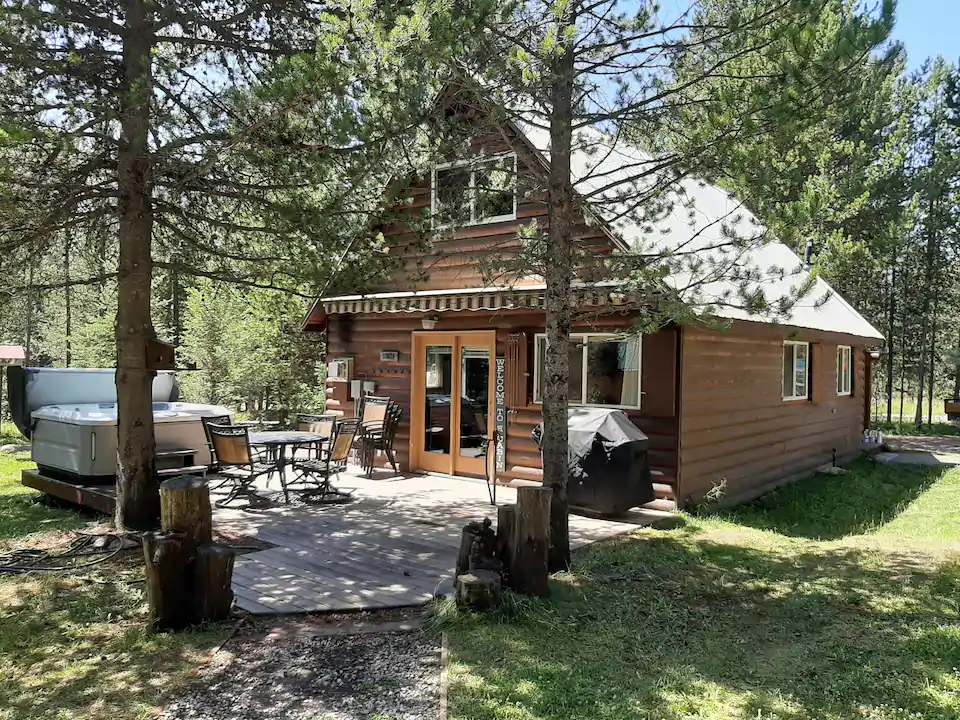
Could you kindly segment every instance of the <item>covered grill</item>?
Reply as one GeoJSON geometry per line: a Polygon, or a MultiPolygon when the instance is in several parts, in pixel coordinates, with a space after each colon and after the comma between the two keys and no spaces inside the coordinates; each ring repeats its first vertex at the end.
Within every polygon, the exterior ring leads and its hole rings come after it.
{"type": "MultiPolygon", "coordinates": [[[[14,422],[22,433],[31,440],[32,459],[42,474],[90,484],[114,482],[117,464],[117,415],[115,369],[73,369],[8,367],[10,405],[14,422]]],[[[157,453],[189,454],[196,465],[210,465],[211,459],[201,420],[203,416],[231,416],[231,411],[219,406],[177,402],[179,392],[173,372],[159,372],[154,380],[152,397],[157,453]]]]}
{"type": "MultiPolygon", "coordinates": [[[[584,407],[568,409],[568,501],[571,506],[580,507],[602,515],[618,515],[654,499],[652,480],[648,457],[648,438],[630,420],[622,410],[584,407]]],[[[533,431],[534,440],[541,446],[542,424],[533,431]]]]}

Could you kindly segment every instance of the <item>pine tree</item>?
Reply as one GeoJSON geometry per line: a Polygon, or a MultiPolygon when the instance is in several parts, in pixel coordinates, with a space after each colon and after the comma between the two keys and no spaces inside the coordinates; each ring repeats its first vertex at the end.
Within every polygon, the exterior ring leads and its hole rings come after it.
{"type": "Polygon", "coordinates": [[[464,63],[506,118],[549,135],[548,230],[531,229],[519,260],[541,272],[546,283],[548,353],[545,361],[543,458],[545,484],[553,489],[550,568],[557,570],[569,566],[566,489],[567,465],[568,347],[572,313],[569,300],[572,279],[600,263],[608,275],[627,280],[625,289],[644,299],[644,328],[710,315],[717,302],[704,291],[707,279],[731,278],[737,290],[719,301],[774,315],[788,310],[795,297],[765,297],[755,289],[759,268],[738,268],[734,260],[765,239],[755,228],[723,229],[728,236],[719,249],[677,247],[667,251],[643,245],[603,261],[575,250],[575,227],[586,211],[618,228],[651,226],[672,212],[690,212],[678,185],[689,177],[718,177],[720,168],[743,161],[736,151],[743,139],[765,129],[787,139],[809,129],[825,108],[845,101],[844,94],[830,94],[886,37],[892,21],[892,2],[885,2],[876,15],[845,9],[833,19],[836,30],[825,36],[816,32],[819,17],[840,7],[838,0],[764,0],[760,2],[717,2],[669,12],[653,2],[541,0],[519,3],[500,16],[487,35],[489,42],[464,63]],[[571,158],[575,155],[592,159],[573,176],[571,158]],[[605,158],[615,155],[618,173],[612,177],[605,158]],[[639,151],[617,150],[622,141],[639,151]]]}
{"type": "MultiPolygon", "coordinates": [[[[11,0],[0,7],[0,52],[5,70],[0,80],[0,194],[0,215],[5,219],[0,242],[0,289],[24,291],[23,270],[34,258],[61,257],[66,233],[103,261],[100,273],[69,281],[94,284],[116,280],[116,331],[119,440],[117,525],[137,529],[153,526],[158,512],[147,343],[155,339],[152,283],[155,271],[164,270],[171,285],[169,312],[178,333],[181,276],[193,275],[256,287],[278,288],[305,294],[303,283],[323,288],[337,264],[330,260],[351,254],[343,239],[362,226],[388,176],[387,144],[396,128],[411,126],[411,113],[422,112],[421,83],[404,83],[417,72],[413,62],[403,62],[412,38],[431,30],[429,4],[361,6],[304,0],[251,0],[247,2],[118,0],[68,1],[11,0]],[[374,123],[366,122],[370,109],[381,110],[374,123]]],[[[361,276],[370,258],[354,252],[348,267],[361,276]]]]}

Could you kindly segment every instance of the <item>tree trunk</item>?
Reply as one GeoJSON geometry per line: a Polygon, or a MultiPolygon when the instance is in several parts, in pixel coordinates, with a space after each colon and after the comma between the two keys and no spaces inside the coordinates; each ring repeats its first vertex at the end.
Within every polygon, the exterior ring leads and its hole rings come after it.
{"type": "Polygon", "coordinates": [[[917,401],[914,421],[918,428],[922,426],[923,416],[924,395],[926,374],[926,365],[925,342],[927,331],[927,324],[925,318],[922,324],[922,335],[919,356],[917,383],[917,401]]]}
{"type": "Polygon", "coordinates": [[[34,271],[32,259],[29,264],[28,273],[27,306],[26,311],[25,346],[25,354],[24,365],[29,367],[32,363],[32,342],[34,319],[34,292],[33,288],[34,280],[34,271]]]}
{"type": "Polygon", "coordinates": [[[151,116],[151,52],[154,41],[145,0],[124,0],[126,34],[123,41],[123,77],[120,102],[120,138],[118,148],[119,232],[118,307],[116,323],[117,355],[118,463],[116,521],[118,527],[141,530],[155,527],[159,514],[159,498],[155,473],[155,448],[152,411],[152,381],[155,374],[146,365],[146,342],[155,337],[151,314],[152,255],[151,248],[153,224],[151,162],[148,141],[151,116]]]}
{"type": "Polygon", "coordinates": [[[65,314],[65,367],[70,367],[72,362],[72,344],[71,340],[72,328],[72,309],[71,305],[72,297],[72,289],[70,285],[70,243],[71,239],[69,235],[66,238],[64,253],[64,271],[65,281],[64,292],[65,314]]]}
{"type": "Polygon", "coordinates": [[[498,518],[496,532],[496,556],[500,560],[505,577],[509,575],[510,563],[514,550],[514,546],[516,519],[516,506],[512,504],[498,506],[498,518]]]}
{"type": "MultiPolygon", "coordinates": [[[[570,296],[572,282],[574,191],[571,178],[571,166],[574,69],[574,48],[571,40],[567,40],[563,51],[553,57],[551,72],[551,114],[550,121],[551,155],[548,182],[548,217],[549,227],[544,259],[547,351],[545,359],[545,377],[542,408],[544,427],[542,446],[544,485],[553,490],[550,514],[550,547],[549,566],[551,571],[566,570],[570,565],[567,483],[568,434],[567,415],[569,396],[569,342],[572,319],[570,296]]],[[[563,38],[574,21],[573,9],[568,8],[563,18],[558,21],[558,37],[563,38]]]]}
{"type": "MultiPolygon", "coordinates": [[[[171,297],[171,330],[173,334],[173,343],[175,347],[179,348],[182,336],[181,297],[179,272],[175,269],[170,269],[171,297]]],[[[176,256],[172,259],[175,263],[180,259],[176,256]]]]}
{"type": "Polygon", "coordinates": [[[936,351],[938,302],[938,298],[935,294],[933,301],[933,309],[931,321],[928,385],[927,424],[932,426],[933,418],[933,410],[936,369],[936,351]]]}
{"type": "Polygon", "coordinates": [[[517,489],[517,498],[514,537],[514,553],[510,560],[510,587],[520,593],[535,596],[545,596],[549,591],[548,585],[549,569],[548,565],[550,550],[553,545],[549,536],[551,531],[552,489],[545,487],[522,487],[517,489]]]}
{"type": "Polygon", "coordinates": [[[894,347],[895,329],[894,325],[895,313],[896,262],[896,258],[891,262],[888,287],[889,301],[889,309],[886,364],[887,370],[886,386],[887,396],[887,422],[891,423],[892,419],[894,379],[894,347]]]}
{"type": "MultiPolygon", "coordinates": [[[[953,396],[955,399],[960,398],[960,356],[956,357],[957,363],[955,368],[953,396]]],[[[960,329],[958,329],[957,352],[960,353],[960,329]]]]}
{"type": "MultiPolygon", "coordinates": [[[[915,419],[918,428],[923,424],[923,399],[925,388],[926,357],[924,353],[931,324],[931,299],[936,293],[937,222],[936,218],[941,192],[939,188],[928,198],[927,215],[924,221],[924,227],[926,238],[925,268],[921,330],[920,357],[918,380],[918,398],[915,419]]],[[[932,146],[929,166],[929,170],[935,170],[938,162],[939,146],[940,103],[938,98],[932,121],[932,146]]],[[[931,360],[933,360],[934,344],[933,337],[929,338],[931,346],[931,360]]],[[[930,369],[931,381],[935,371],[932,363],[930,369]]]]}

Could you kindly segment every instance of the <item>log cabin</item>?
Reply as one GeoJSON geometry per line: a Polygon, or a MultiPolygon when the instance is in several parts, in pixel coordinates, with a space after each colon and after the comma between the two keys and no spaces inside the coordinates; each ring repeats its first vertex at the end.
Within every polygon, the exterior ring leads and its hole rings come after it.
{"type": "MultiPolygon", "coordinates": [[[[693,262],[675,262],[664,284],[684,301],[710,310],[664,323],[653,331],[637,332],[642,307],[618,279],[584,269],[576,279],[571,302],[576,312],[570,342],[570,404],[621,408],[649,439],[657,508],[674,509],[710,499],[741,502],[833,461],[842,462],[858,454],[869,415],[871,347],[883,342],[879,332],[786,246],[766,237],[759,220],[718,186],[690,179],[671,182],[672,200],[655,213],[630,200],[644,191],[635,181],[650,158],[638,150],[596,134],[580,139],[570,162],[583,210],[575,241],[580,257],[607,259],[633,252],[635,256],[691,257],[693,262]],[[769,298],[801,295],[774,318],[730,299],[757,291],[769,298]],[[729,243],[732,224],[755,235],[757,241],[729,243]],[[712,275],[690,280],[703,256],[712,275]],[[696,289],[684,296],[682,284],[696,289]]],[[[542,459],[530,433],[541,420],[542,369],[546,352],[543,276],[518,270],[491,277],[489,258],[517,257],[525,227],[547,221],[544,182],[550,161],[549,135],[535,124],[493,115],[483,103],[461,101],[450,91],[438,107],[470,129],[467,149],[403,182],[397,201],[405,206],[409,220],[394,220],[380,228],[388,241],[385,276],[368,286],[320,296],[304,318],[304,331],[327,333],[327,412],[353,415],[358,393],[388,395],[405,409],[395,445],[401,470],[479,477],[490,474],[503,484],[539,482],[542,459]]]]}

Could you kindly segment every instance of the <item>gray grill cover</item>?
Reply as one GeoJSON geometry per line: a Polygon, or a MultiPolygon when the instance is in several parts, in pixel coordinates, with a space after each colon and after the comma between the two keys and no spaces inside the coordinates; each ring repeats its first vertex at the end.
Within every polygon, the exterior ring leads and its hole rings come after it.
{"type": "MultiPolygon", "coordinates": [[[[630,420],[622,410],[602,408],[569,408],[568,413],[568,495],[570,505],[585,508],[604,515],[620,515],[632,508],[654,500],[654,495],[648,457],[648,438],[630,420]]],[[[539,446],[542,435],[542,424],[534,430],[534,438],[539,446]]]]}

